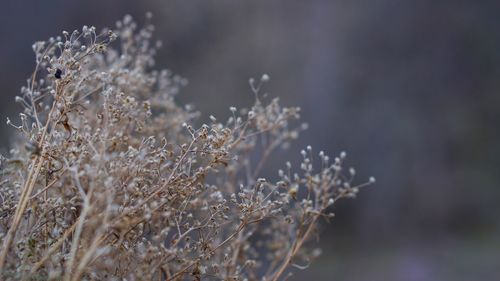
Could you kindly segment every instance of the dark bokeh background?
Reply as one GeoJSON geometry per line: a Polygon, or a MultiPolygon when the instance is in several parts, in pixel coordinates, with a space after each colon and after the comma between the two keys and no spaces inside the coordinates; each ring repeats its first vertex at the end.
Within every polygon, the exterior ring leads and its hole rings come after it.
{"type": "MultiPolygon", "coordinates": [[[[403,1],[378,0],[372,1],[206,1],[121,1],[16,1],[5,0],[0,5],[0,118],[15,117],[17,110],[12,100],[35,66],[30,44],[68,30],[78,29],[85,24],[99,27],[111,26],[128,12],[141,22],[146,11],[153,11],[158,38],[165,42],[157,63],[191,80],[178,100],[195,104],[202,111],[227,116],[228,106],[247,106],[254,100],[247,83],[249,77],[256,77],[268,72],[272,79],[265,89],[272,96],[280,96],[284,105],[301,105],[310,128],[294,149],[310,144],[317,150],[323,149],[331,154],[346,150],[359,175],[377,177],[377,186],[366,189],[356,201],[346,201],[336,207],[337,219],[322,229],[323,257],[304,273],[297,274],[294,280],[354,280],[500,280],[500,131],[498,126],[500,119],[500,1],[437,1],[425,0],[403,1]]],[[[6,152],[12,130],[0,122],[0,146],[6,152]]]]}

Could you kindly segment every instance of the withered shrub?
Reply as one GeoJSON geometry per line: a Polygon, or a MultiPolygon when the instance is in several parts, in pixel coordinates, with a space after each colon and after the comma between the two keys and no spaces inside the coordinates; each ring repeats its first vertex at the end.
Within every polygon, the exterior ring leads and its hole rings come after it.
{"type": "Polygon", "coordinates": [[[1,280],[278,280],[290,273],[292,267],[302,267],[320,252],[304,245],[313,235],[320,220],[332,218],[331,207],[339,198],[355,197],[360,187],[373,182],[373,178],[361,185],[353,186],[354,168],[343,174],[344,152],[332,160],[321,151],[316,158],[310,146],[302,151],[303,160],[295,170],[288,161],[274,180],[260,178],[268,158],[275,149],[296,138],[306,126],[298,123],[300,108],[282,108],[276,99],[267,102],[259,96],[260,87],[270,79],[267,74],[256,80],[250,78],[250,89],[255,95],[255,104],[248,109],[230,108],[230,118],[222,123],[210,115],[210,122],[197,128],[191,125],[198,114],[188,106],[179,106],[173,99],[186,80],[166,70],[153,70],[154,56],[159,44],[151,44],[153,26],[149,24],[139,30],[130,16],[126,16],[113,31],[107,30],[97,33],[94,27],[89,27],[32,45],[36,55],[36,68],[16,99],[24,108],[18,121],[6,121],[19,132],[8,157],[0,157],[0,238],[2,242],[0,264],[1,280]],[[257,162],[249,160],[260,154],[257,162]]]}

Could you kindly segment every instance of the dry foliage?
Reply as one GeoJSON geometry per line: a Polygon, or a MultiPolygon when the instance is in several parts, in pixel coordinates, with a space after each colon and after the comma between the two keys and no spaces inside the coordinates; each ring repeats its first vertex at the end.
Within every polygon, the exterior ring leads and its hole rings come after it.
{"type": "Polygon", "coordinates": [[[188,106],[182,108],[173,100],[185,80],[165,70],[153,70],[154,57],[158,44],[151,44],[153,26],[149,24],[139,30],[130,16],[126,16],[113,31],[96,32],[93,26],[32,45],[36,55],[36,69],[16,101],[25,107],[19,121],[6,121],[20,132],[8,158],[0,157],[0,237],[2,244],[0,255],[1,280],[275,280],[286,277],[292,267],[306,264],[319,252],[302,247],[312,236],[320,219],[333,217],[329,208],[340,198],[355,196],[360,186],[374,182],[373,178],[364,184],[353,187],[354,169],[344,175],[342,167],[345,152],[332,160],[322,152],[315,158],[310,147],[302,151],[303,161],[296,170],[287,162],[274,181],[259,178],[266,161],[273,150],[296,138],[306,125],[291,126],[299,116],[300,108],[282,108],[276,99],[266,103],[259,98],[260,87],[270,79],[266,74],[259,80],[249,80],[256,99],[255,104],[249,109],[230,108],[231,117],[222,123],[211,116],[211,122],[195,129],[191,124],[198,114],[188,106]],[[260,153],[257,163],[249,157],[260,153]]]}

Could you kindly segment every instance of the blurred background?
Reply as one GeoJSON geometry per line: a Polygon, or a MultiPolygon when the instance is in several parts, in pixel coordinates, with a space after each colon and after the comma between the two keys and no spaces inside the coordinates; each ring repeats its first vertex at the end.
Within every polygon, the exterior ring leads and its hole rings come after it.
{"type": "MultiPolygon", "coordinates": [[[[356,201],[346,200],[335,207],[336,220],[321,227],[323,256],[308,269],[295,275],[292,280],[383,281],[402,280],[500,280],[500,31],[500,1],[433,1],[429,0],[399,1],[382,0],[276,1],[164,1],[142,0],[86,1],[24,1],[4,0],[0,5],[0,120],[15,119],[19,110],[13,101],[34,67],[33,42],[87,25],[114,27],[115,21],[129,13],[141,23],[147,10],[153,12],[157,38],[164,42],[158,57],[157,68],[168,68],[190,80],[178,98],[179,102],[193,104],[205,114],[201,119],[205,123],[209,114],[226,117],[230,106],[250,106],[254,98],[248,86],[248,78],[268,73],[272,80],[263,88],[271,97],[280,96],[283,105],[303,107],[303,118],[311,127],[286,155],[298,161],[300,149],[310,143],[316,151],[323,150],[334,156],[343,150],[348,152],[348,163],[356,167],[361,182],[375,175],[377,184],[364,190],[356,201]]],[[[0,125],[0,145],[2,154],[6,154],[13,131],[2,121],[0,125]]]]}

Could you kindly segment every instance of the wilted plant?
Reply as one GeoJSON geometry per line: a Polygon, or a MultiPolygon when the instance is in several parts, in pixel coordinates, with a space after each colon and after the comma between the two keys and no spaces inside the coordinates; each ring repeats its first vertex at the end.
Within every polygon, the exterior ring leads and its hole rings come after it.
{"type": "Polygon", "coordinates": [[[339,198],[355,197],[360,187],[375,181],[353,186],[354,169],[343,175],[344,152],[332,160],[321,151],[316,159],[310,146],[302,152],[303,160],[296,170],[288,161],[274,181],[260,178],[265,162],[273,150],[296,138],[306,125],[291,126],[299,116],[300,108],[282,108],[275,99],[267,103],[260,100],[259,89],[270,77],[264,74],[259,81],[249,80],[256,99],[250,110],[230,107],[231,117],[222,123],[211,116],[211,121],[196,128],[191,125],[198,114],[190,108],[177,105],[173,98],[186,81],[166,70],[152,70],[157,45],[151,45],[153,26],[148,24],[139,31],[129,15],[117,24],[117,31],[105,30],[98,34],[93,26],[32,45],[36,55],[36,69],[16,101],[25,107],[18,122],[6,121],[20,132],[8,158],[0,158],[0,235],[2,242],[0,257],[1,279],[102,280],[279,280],[294,266],[307,264],[319,252],[304,247],[321,219],[332,218],[330,208],[339,198]],[[249,156],[262,152],[258,162],[253,164],[249,156]]]}

